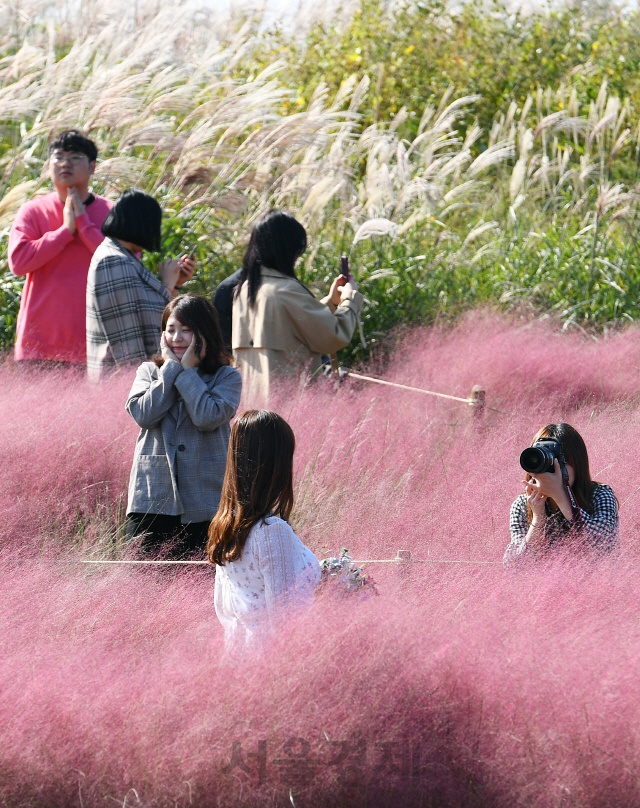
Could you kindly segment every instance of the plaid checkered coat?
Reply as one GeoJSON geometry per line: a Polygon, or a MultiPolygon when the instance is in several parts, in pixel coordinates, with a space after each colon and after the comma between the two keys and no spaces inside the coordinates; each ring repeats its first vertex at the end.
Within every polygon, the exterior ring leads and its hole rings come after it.
{"type": "Polygon", "coordinates": [[[106,371],[115,367],[148,359],[158,351],[161,333],[161,321],[164,308],[171,299],[169,292],[146,267],[115,240],[107,237],[93,255],[88,274],[86,306],[87,347],[87,366],[89,378],[97,379],[106,371]]]}
{"type": "MultiPolygon", "coordinates": [[[[507,548],[504,558],[504,564],[508,566],[524,560],[561,552],[567,547],[566,543],[571,525],[560,511],[552,513],[546,503],[547,520],[544,545],[535,551],[526,543],[526,536],[529,529],[527,501],[527,495],[523,493],[513,502],[510,512],[510,522],[511,542],[507,548]]],[[[612,489],[608,485],[597,484],[593,493],[592,514],[580,508],[583,530],[583,541],[579,546],[592,557],[614,553],[620,550],[618,502],[612,489]]]]}
{"type": "Polygon", "coordinates": [[[152,362],[145,362],[139,368],[125,408],[141,428],[137,441],[130,479],[127,513],[152,513],[181,516],[182,523],[210,520],[217,512],[225,471],[230,429],[229,421],[235,415],[240,399],[242,383],[239,371],[229,366],[222,367],[214,374],[202,373],[195,368],[184,370],[178,361],[168,360],[159,368],[152,362]]]}

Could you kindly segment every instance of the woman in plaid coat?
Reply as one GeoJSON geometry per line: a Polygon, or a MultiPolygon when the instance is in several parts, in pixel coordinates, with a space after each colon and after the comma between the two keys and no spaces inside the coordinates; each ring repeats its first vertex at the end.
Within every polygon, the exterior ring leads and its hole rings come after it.
{"type": "Polygon", "coordinates": [[[154,550],[168,541],[172,542],[171,557],[198,554],[204,556],[209,523],[217,511],[225,472],[231,421],[239,404],[242,384],[239,372],[230,366],[231,359],[224,349],[216,312],[211,303],[202,296],[188,294],[177,297],[166,307],[162,319],[161,355],[140,365],[125,408],[140,427],[130,479],[127,513],[127,537],[142,536],[143,550],[154,550]]]}
{"type": "Polygon", "coordinates": [[[144,250],[156,251],[160,249],[162,212],[158,202],[146,193],[130,188],[118,199],[102,225],[102,233],[107,237],[94,253],[90,266],[87,283],[86,312],[87,346],[87,367],[89,378],[95,380],[110,369],[151,358],[159,348],[161,316],[165,307],[185,282],[193,276],[195,263],[185,255],[179,259],[166,261],[158,267],[159,279],[144,266],[137,256],[144,250]]]}

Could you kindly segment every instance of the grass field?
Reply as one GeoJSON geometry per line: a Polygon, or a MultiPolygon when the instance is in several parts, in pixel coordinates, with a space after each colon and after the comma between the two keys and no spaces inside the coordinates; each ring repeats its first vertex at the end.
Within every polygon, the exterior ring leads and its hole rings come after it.
{"type": "Polygon", "coordinates": [[[438,2],[347,4],[330,12],[317,5],[290,25],[267,24],[251,9],[224,16],[188,3],[25,0],[0,6],[0,350],[12,347],[21,282],[7,271],[8,229],[19,204],[46,189],[46,143],[53,131],[81,125],[101,147],[95,188],[112,199],[132,184],[155,194],[164,208],[163,251],[173,256],[195,243],[200,268],[190,288],[206,293],[238,266],[249,230],[262,211],[278,205],[297,214],[311,235],[300,276],[318,292],[325,290],[346,251],[366,299],[363,334],[339,357],[394,382],[465,397],[477,383],[486,390],[488,409],[479,423],[464,404],[359,382],[281,390],[274,405],[293,426],[297,438],[293,527],[320,558],[347,546],[356,559],[391,560],[402,549],[420,564],[365,564],[380,594],[365,601],[321,597],[258,658],[234,667],[224,658],[210,570],[171,572],[79,564],[87,560],[128,560],[137,552],[122,536],[126,489],[137,429],[123,408],[133,375],[125,370],[92,387],[76,376],[22,374],[7,357],[0,364],[1,438],[6,460],[0,470],[0,804],[8,808],[239,806],[381,808],[636,808],[640,800],[638,577],[640,512],[634,450],[640,441],[639,264],[636,233],[640,144],[637,107],[640,30],[634,10],[586,4],[516,14],[501,5],[475,2],[453,9],[438,2]],[[509,505],[522,489],[518,456],[541,425],[564,419],[585,436],[594,477],[613,486],[620,504],[621,556],[612,561],[505,572],[500,561],[507,545],[509,505]]]}
{"type": "Polygon", "coordinates": [[[498,5],[469,4],[454,12],[436,3],[361,3],[328,15],[319,7],[292,26],[265,25],[251,12],[223,17],[186,3],[74,4],[34,0],[0,11],[0,345],[11,346],[21,283],[7,271],[7,233],[16,208],[30,195],[48,189],[42,174],[49,135],[65,126],[81,126],[95,138],[102,151],[95,188],[111,197],[132,184],[148,190],[160,200],[165,212],[164,253],[174,255],[195,243],[200,267],[191,288],[207,292],[238,266],[251,225],[263,210],[276,206],[292,210],[310,231],[310,246],[300,270],[303,279],[321,292],[338,270],[340,253],[348,252],[367,301],[364,316],[365,343],[354,341],[344,361],[368,358],[399,324],[451,320],[472,307],[488,304],[533,315],[550,314],[565,324],[598,329],[636,320],[640,296],[636,231],[639,140],[636,98],[639,30],[635,14],[601,6],[567,7],[517,16],[498,5]],[[387,219],[382,228],[366,224],[375,219],[387,219]]]}
{"type": "Polygon", "coordinates": [[[95,806],[113,802],[150,806],[287,805],[396,806],[635,806],[640,796],[637,699],[638,503],[634,447],[640,439],[638,336],[635,329],[597,341],[539,324],[527,325],[474,314],[453,329],[413,331],[392,357],[386,379],[465,397],[476,382],[484,385],[489,407],[482,426],[473,422],[466,405],[348,381],[336,394],[328,387],[284,390],[277,406],[296,430],[294,528],[319,557],[345,546],[359,559],[392,559],[400,549],[423,561],[405,574],[393,564],[368,565],[380,594],[366,601],[323,599],[289,628],[262,658],[230,668],[222,657],[222,633],[213,610],[213,579],[209,572],[170,574],[77,565],[79,559],[133,558],[119,532],[136,428],[122,408],[132,377],[124,373],[97,387],[53,377],[25,377],[6,364],[0,371],[5,417],[0,428],[10,463],[1,467],[2,534],[0,708],[0,793],[4,806],[95,806]],[[565,418],[585,436],[594,477],[613,486],[620,503],[622,554],[614,563],[549,567],[513,574],[500,565],[508,540],[508,506],[521,490],[518,456],[540,425],[565,418]],[[249,771],[232,766],[234,743],[249,771]]]}

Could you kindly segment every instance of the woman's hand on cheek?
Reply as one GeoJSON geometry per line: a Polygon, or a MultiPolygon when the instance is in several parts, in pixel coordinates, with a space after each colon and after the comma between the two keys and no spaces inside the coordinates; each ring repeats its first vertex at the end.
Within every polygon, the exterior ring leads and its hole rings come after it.
{"type": "Polygon", "coordinates": [[[179,361],[177,357],[169,347],[166,339],[165,332],[162,332],[161,341],[161,354],[164,360],[166,361],[170,360],[179,361]]]}
{"type": "Polygon", "coordinates": [[[195,346],[196,342],[195,337],[193,337],[191,342],[184,353],[181,362],[183,369],[197,368],[200,363],[200,359],[197,355],[195,346]]]}

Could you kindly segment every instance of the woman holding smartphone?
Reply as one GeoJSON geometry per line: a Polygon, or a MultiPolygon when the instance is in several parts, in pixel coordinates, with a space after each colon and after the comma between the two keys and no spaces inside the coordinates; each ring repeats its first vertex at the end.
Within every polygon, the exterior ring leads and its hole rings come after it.
{"type": "Polygon", "coordinates": [[[235,415],[241,396],[241,379],[223,345],[215,309],[205,297],[188,294],[176,298],[166,307],[162,317],[161,355],[140,365],[125,407],[140,427],[130,479],[127,513],[127,537],[142,536],[142,548],[149,553],[169,541],[174,542],[171,557],[204,555],[209,522],[217,511],[224,477],[231,418],[235,415]]]}
{"type": "Polygon", "coordinates": [[[299,379],[302,373],[314,373],[321,367],[321,356],[333,354],[350,343],[364,301],[354,281],[340,274],[333,280],[328,297],[318,301],[311,292],[296,276],[295,265],[307,247],[306,230],[291,214],[273,209],[263,216],[253,228],[233,302],[232,343],[236,365],[242,374],[247,402],[264,404],[270,399],[272,379],[278,376],[299,379]]]}

